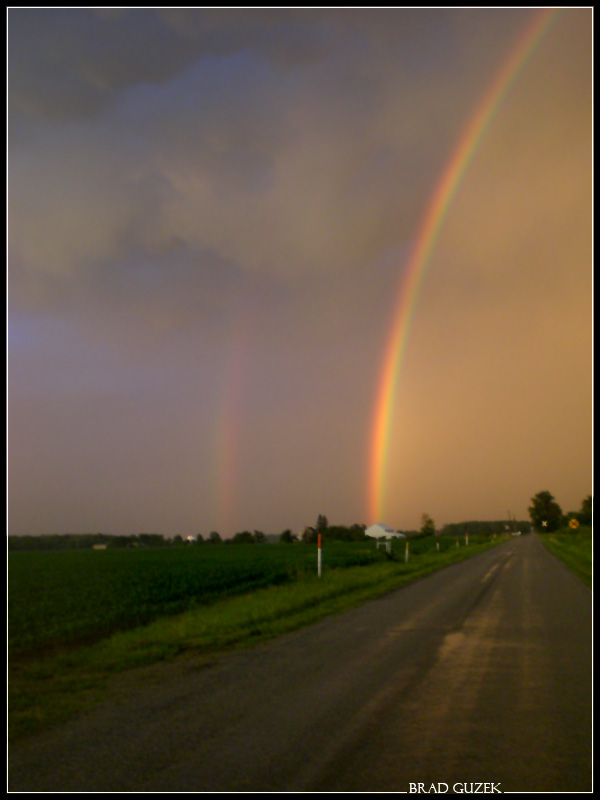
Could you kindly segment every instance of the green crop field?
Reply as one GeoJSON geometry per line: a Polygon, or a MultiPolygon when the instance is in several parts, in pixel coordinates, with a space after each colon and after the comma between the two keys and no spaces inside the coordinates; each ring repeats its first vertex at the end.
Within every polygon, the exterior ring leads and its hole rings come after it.
{"type": "MultiPolygon", "coordinates": [[[[8,600],[9,652],[16,655],[56,646],[96,640],[112,633],[145,624],[159,616],[173,614],[235,594],[241,594],[257,588],[286,583],[316,568],[316,547],[302,544],[290,545],[271,545],[201,546],[162,548],[12,552],[8,554],[8,600]]],[[[384,552],[375,550],[373,542],[349,543],[334,542],[328,546],[324,563],[329,568],[368,565],[385,559],[384,552]]]]}
{"type": "MultiPolygon", "coordinates": [[[[240,595],[259,588],[289,583],[316,572],[317,547],[309,544],[267,544],[263,545],[201,546],[158,548],[8,552],[8,640],[10,656],[26,655],[61,646],[96,641],[113,633],[144,625],[161,616],[172,615],[234,595],[240,595]]],[[[348,542],[332,541],[324,545],[322,553],[323,570],[328,570],[371,565],[389,560],[384,549],[376,549],[374,542],[348,542]]],[[[435,536],[410,541],[411,559],[436,551],[435,536]]],[[[405,543],[400,540],[394,542],[393,558],[403,562],[405,543]]],[[[454,538],[442,538],[440,548],[444,552],[456,546],[454,538]]]]}

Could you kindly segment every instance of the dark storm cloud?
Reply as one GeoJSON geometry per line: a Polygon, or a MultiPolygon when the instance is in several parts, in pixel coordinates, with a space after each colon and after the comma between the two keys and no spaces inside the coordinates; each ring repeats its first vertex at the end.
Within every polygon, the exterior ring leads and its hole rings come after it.
{"type": "Polygon", "coordinates": [[[9,99],[11,112],[57,119],[88,114],[112,100],[112,92],[135,83],[165,80],[197,56],[197,49],[190,41],[162,23],[154,12],[146,10],[132,11],[114,14],[98,13],[91,9],[10,9],[9,14],[10,30],[8,52],[8,65],[10,85],[9,99]]]}
{"type": "Polygon", "coordinates": [[[196,10],[103,12],[46,10],[12,10],[9,55],[11,122],[16,126],[8,172],[11,197],[11,255],[30,273],[68,274],[89,264],[118,259],[126,249],[163,252],[177,242],[253,271],[281,277],[350,269],[381,256],[410,236],[472,97],[448,101],[457,76],[478,83],[460,61],[453,31],[428,15],[353,14],[263,12],[256,14],[196,10]],[[429,36],[436,44],[435,58],[426,46],[429,36]],[[448,63],[439,71],[439,58],[448,63]]]}
{"type": "Polygon", "coordinates": [[[293,64],[312,60],[325,52],[332,39],[319,19],[303,23],[291,12],[266,11],[243,15],[235,11],[203,9],[13,9],[9,11],[10,33],[8,54],[11,122],[17,123],[19,114],[55,119],[89,114],[113,100],[114,92],[136,84],[157,84],[165,81],[191,64],[209,56],[227,56],[239,51],[253,51],[280,63],[293,64]]]}

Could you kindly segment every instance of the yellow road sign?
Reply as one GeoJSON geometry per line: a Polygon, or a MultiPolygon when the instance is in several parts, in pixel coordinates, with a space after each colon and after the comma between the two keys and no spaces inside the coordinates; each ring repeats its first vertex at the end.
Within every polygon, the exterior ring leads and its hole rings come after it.
{"type": "Polygon", "coordinates": [[[579,527],[579,523],[577,519],[573,518],[572,518],[569,523],[569,526],[573,529],[575,529],[579,527]]]}

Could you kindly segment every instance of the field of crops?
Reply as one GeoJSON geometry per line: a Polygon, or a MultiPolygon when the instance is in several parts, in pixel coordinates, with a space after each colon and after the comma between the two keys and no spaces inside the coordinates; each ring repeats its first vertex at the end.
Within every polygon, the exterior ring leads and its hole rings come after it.
{"type": "MultiPolygon", "coordinates": [[[[270,545],[202,546],[163,548],[14,552],[8,553],[8,600],[9,652],[14,655],[53,646],[95,640],[118,630],[125,630],[147,622],[161,615],[175,613],[231,595],[296,579],[307,571],[316,572],[316,546],[274,544],[270,545]]],[[[329,545],[323,563],[326,568],[366,565],[385,558],[384,554],[375,550],[373,543],[336,543],[329,545]]]]}
{"type": "MultiPolygon", "coordinates": [[[[177,613],[230,596],[269,586],[287,583],[317,572],[317,548],[313,544],[282,544],[256,545],[204,545],[188,547],[17,552],[8,552],[8,641],[10,656],[25,655],[57,646],[96,641],[119,630],[127,630],[147,623],[161,616],[177,613]]],[[[376,548],[374,542],[348,542],[332,541],[324,545],[322,552],[323,570],[370,565],[387,559],[385,550],[376,548]]],[[[435,536],[410,542],[411,559],[436,549],[435,536]]],[[[400,562],[404,561],[405,543],[398,539],[394,544],[394,556],[400,562]]],[[[441,550],[455,547],[455,540],[442,538],[441,550]]]]}

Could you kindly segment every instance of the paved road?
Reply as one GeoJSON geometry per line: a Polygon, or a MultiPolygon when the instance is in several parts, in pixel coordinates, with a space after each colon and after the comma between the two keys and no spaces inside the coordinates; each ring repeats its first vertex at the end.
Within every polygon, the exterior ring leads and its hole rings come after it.
{"type": "Polygon", "coordinates": [[[15,747],[9,755],[9,791],[100,792],[329,792],[410,791],[410,783],[447,785],[449,794],[456,783],[492,783],[502,791],[591,791],[591,651],[592,607],[590,590],[546,551],[536,536],[522,536],[349,612],[252,649],[218,657],[209,662],[189,657],[174,664],[142,671],[122,682],[120,699],[35,740],[15,747]]]}

